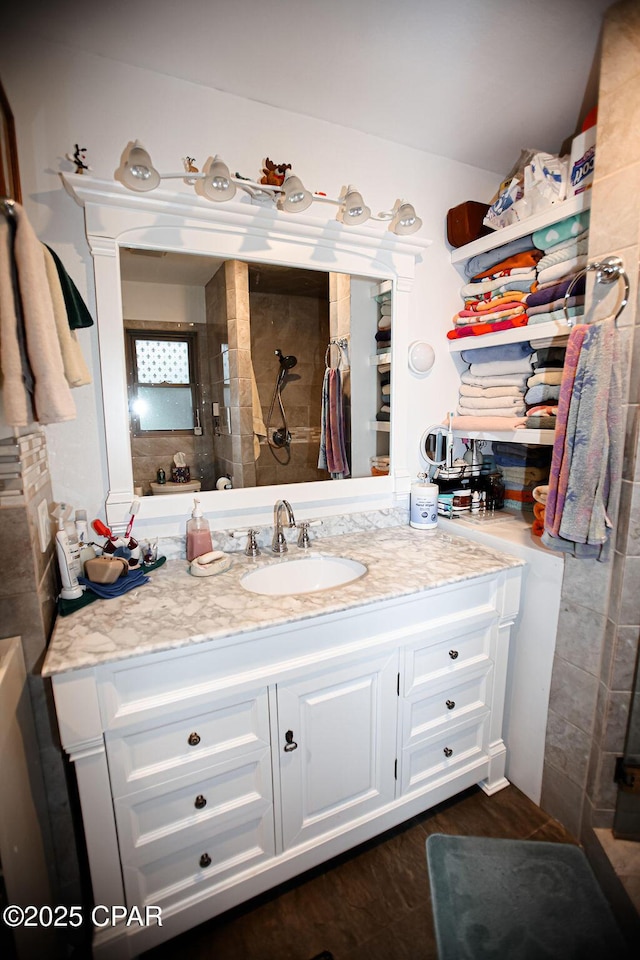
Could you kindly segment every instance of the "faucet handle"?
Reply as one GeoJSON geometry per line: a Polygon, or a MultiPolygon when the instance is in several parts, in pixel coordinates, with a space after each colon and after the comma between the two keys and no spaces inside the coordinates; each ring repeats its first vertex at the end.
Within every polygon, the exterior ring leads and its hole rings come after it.
{"type": "Polygon", "coordinates": [[[322,525],[323,520],[316,520],[312,521],[303,521],[298,524],[299,533],[297,543],[298,547],[305,549],[309,548],[311,545],[311,540],[309,534],[309,528],[312,526],[317,526],[322,525]]]}
{"type": "Polygon", "coordinates": [[[247,537],[247,542],[244,551],[245,555],[251,557],[255,557],[260,555],[260,549],[257,543],[256,536],[260,531],[258,528],[250,528],[248,529],[230,531],[230,536],[234,538],[245,536],[247,537]]]}

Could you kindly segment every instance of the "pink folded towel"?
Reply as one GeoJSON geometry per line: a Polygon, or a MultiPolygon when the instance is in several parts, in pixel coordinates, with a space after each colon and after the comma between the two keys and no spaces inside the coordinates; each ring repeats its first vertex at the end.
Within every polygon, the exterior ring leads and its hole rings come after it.
{"type": "MultiPolygon", "coordinates": [[[[526,425],[526,417],[509,417],[488,415],[486,416],[476,416],[458,415],[451,418],[451,426],[453,430],[486,431],[494,432],[501,431],[511,431],[515,429],[524,429],[526,425]]],[[[449,420],[448,418],[442,422],[445,426],[449,426],[449,420]]]]}

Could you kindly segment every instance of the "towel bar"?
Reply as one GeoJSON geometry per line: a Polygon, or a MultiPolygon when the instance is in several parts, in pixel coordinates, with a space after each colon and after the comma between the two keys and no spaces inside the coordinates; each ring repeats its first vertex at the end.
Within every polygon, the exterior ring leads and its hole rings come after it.
{"type": "Polygon", "coordinates": [[[575,325],[575,318],[569,317],[567,309],[567,301],[576,282],[590,271],[596,271],[596,282],[610,284],[622,278],[625,286],[623,298],[620,303],[614,318],[615,323],[627,304],[630,289],[628,277],[624,269],[624,264],[621,258],[612,256],[599,261],[591,263],[574,277],[567,289],[564,297],[563,306],[566,321],[569,326],[575,325]]]}

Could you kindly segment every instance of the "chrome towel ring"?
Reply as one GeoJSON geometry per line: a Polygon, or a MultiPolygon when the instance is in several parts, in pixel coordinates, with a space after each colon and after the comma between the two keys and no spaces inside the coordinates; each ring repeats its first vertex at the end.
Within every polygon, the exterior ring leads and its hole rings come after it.
{"type": "Polygon", "coordinates": [[[579,279],[586,275],[590,271],[596,271],[596,282],[610,284],[620,279],[624,282],[624,293],[614,318],[615,323],[627,304],[630,288],[628,277],[624,269],[624,264],[621,258],[612,256],[590,264],[573,278],[566,291],[563,303],[563,308],[567,325],[572,327],[575,323],[575,318],[569,317],[567,307],[567,302],[571,294],[572,289],[579,279]]]}
{"type": "Polygon", "coordinates": [[[334,346],[337,348],[337,367],[343,367],[343,360],[346,367],[349,367],[348,352],[348,346],[349,342],[347,337],[335,337],[330,339],[325,352],[325,368],[329,370],[332,366],[331,347],[334,346]]]}

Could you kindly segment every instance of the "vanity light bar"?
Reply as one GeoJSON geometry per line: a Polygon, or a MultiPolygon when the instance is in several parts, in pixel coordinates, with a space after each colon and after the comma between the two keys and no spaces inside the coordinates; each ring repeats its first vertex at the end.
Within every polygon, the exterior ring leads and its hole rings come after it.
{"type": "Polygon", "coordinates": [[[250,196],[252,202],[272,205],[283,211],[292,213],[303,212],[314,202],[330,203],[338,206],[337,220],[347,225],[356,225],[372,220],[389,222],[388,230],[397,235],[409,235],[419,231],[423,221],[418,217],[412,204],[398,198],[392,210],[373,216],[358,190],[350,184],[338,200],[308,191],[297,176],[288,171],[282,186],[260,184],[237,175],[233,176],[220,156],[208,157],[202,172],[189,172],[160,174],[153,165],[149,154],[138,140],[128,145],[123,154],[120,167],[115,171],[114,178],[130,189],[137,192],[148,192],[157,188],[163,179],[182,179],[185,183],[193,186],[198,195],[215,202],[222,202],[234,198],[237,186],[250,196]]]}

